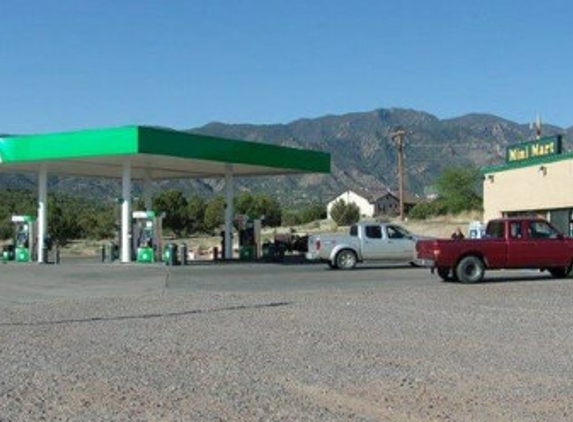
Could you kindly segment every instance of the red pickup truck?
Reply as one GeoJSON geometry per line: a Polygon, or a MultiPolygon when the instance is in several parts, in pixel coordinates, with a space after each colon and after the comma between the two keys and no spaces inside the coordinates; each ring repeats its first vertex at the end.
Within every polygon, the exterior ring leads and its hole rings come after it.
{"type": "Polygon", "coordinates": [[[486,270],[528,268],[546,270],[554,277],[563,278],[569,275],[573,261],[573,239],[563,235],[547,221],[537,218],[502,218],[489,221],[483,238],[458,240],[450,239],[418,240],[416,246],[417,263],[435,270],[444,281],[459,281],[465,283],[474,283],[482,281],[486,270]]]}

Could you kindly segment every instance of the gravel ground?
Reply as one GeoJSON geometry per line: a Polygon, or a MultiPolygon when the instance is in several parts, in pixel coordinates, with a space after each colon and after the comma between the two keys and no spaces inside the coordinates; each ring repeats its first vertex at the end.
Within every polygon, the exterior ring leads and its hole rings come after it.
{"type": "Polygon", "coordinates": [[[474,286],[429,282],[425,284],[366,289],[266,292],[172,292],[104,298],[70,298],[36,303],[4,304],[0,306],[0,421],[64,420],[83,421],[155,420],[176,421],[402,421],[433,420],[472,421],[573,420],[573,281],[539,281],[514,283],[490,283],[474,286]]]}

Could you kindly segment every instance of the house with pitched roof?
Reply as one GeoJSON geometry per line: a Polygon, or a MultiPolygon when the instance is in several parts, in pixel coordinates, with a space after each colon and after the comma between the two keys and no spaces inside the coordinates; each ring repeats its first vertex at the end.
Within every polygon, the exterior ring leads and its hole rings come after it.
{"type": "MultiPolygon", "coordinates": [[[[400,214],[400,205],[399,194],[389,190],[384,192],[368,192],[355,189],[353,190],[348,190],[337,196],[327,203],[327,217],[331,220],[331,210],[335,203],[340,200],[344,201],[346,204],[353,203],[359,207],[361,218],[369,218],[383,216],[394,217],[400,214]]],[[[407,191],[404,195],[404,210],[406,215],[414,206],[422,201],[422,198],[407,191]]]]}

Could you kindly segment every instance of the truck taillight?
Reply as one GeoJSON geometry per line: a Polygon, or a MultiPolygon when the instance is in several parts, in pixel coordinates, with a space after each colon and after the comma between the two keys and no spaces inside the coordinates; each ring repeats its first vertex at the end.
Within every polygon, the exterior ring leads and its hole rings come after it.
{"type": "Polygon", "coordinates": [[[434,249],[433,252],[434,259],[437,260],[437,258],[438,258],[440,254],[440,250],[438,249],[434,249]]]}

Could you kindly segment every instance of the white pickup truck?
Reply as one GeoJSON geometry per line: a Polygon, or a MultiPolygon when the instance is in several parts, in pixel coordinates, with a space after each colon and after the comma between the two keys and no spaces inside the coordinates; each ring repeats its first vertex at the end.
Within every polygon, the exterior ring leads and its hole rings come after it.
{"type": "Polygon", "coordinates": [[[327,263],[331,269],[354,269],[357,263],[362,262],[409,263],[414,265],[416,257],[416,242],[418,238],[401,226],[389,223],[362,222],[351,226],[348,235],[322,234],[309,236],[306,258],[310,260],[320,260],[327,263]]]}

